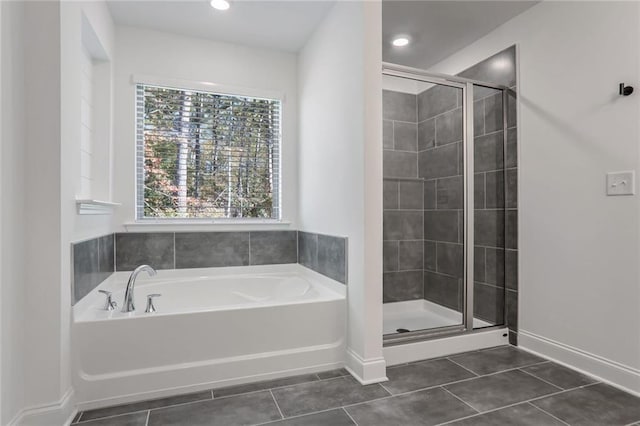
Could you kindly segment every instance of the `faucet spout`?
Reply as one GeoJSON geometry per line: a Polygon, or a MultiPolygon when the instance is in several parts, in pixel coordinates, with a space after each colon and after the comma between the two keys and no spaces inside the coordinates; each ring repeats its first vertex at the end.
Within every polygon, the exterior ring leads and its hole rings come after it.
{"type": "Polygon", "coordinates": [[[137,277],[139,273],[143,272],[147,272],[151,276],[156,276],[156,271],[151,266],[147,265],[141,265],[136,268],[131,274],[128,281],[126,289],[125,294],[122,310],[122,312],[131,312],[135,310],[134,297],[134,292],[135,282],[137,277]]]}

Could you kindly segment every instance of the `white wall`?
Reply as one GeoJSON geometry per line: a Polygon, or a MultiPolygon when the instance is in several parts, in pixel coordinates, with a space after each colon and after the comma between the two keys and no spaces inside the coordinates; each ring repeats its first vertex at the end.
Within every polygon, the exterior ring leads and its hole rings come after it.
{"type": "MultiPolygon", "coordinates": [[[[118,224],[135,222],[135,87],[131,80],[133,75],[198,82],[210,82],[226,86],[274,92],[284,95],[282,133],[282,193],[283,221],[291,223],[290,227],[295,229],[297,216],[297,163],[297,126],[296,55],[272,50],[259,49],[154,31],[122,27],[118,27],[116,37],[116,55],[114,136],[115,162],[114,199],[123,205],[116,211],[118,224]]],[[[230,229],[231,227],[223,225],[202,225],[195,229],[230,229]]],[[[166,230],[193,229],[186,226],[166,228],[166,230]]],[[[240,229],[247,229],[247,225],[239,225],[240,229]]]]}
{"type": "Polygon", "coordinates": [[[520,305],[519,324],[521,345],[566,362],[640,393],[640,362],[639,197],[605,197],[605,172],[639,169],[639,132],[640,81],[639,4],[635,2],[546,2],[540,3],[434,67],[431,71],[454,74],[513,44],[518,43],[519,67],[519,159],[520,305]],[[616,95],[620,81],[636,86],[636,94],[626,98],[616,95]]]}
{"type": "Polygon", "coordinates": [[[348,295],[349,313],[347,366],[363,381],[375,381],[384,378],[384,361],[382,357],[382,285],[381,247],[382,217],[381,75],[380,71],[381,17],[380,2],[343,2],[335,5],[300,53],[298,67],[300,109],[299,116],[300,141],[299,150],[299,229],[306,231],[348,237],[348,295]]]}
{"type": "Polygon", "coordinates": [[[37,424],[60,424],[71,414],[70,399],[71,395],[68,353],[68,318],[64,317],[69,301],[69,283],[63,280],[64,274],[61,250],[68,251],[63,245],[62,229],[61,186],[61,86],[60,23],[60,5],[56,2],[25,2],[23,28],[24,79],[25,87],[23,93],[25,120],[23,146],[26,160],[22,170],[23,228],[19,229],[24,243],[24,274],[20,285],[24,292],[23,305],[15,307],[22,310],[25,320],[16,329],[23,334],[23,378],[24,394],[23,407],[18,419],[18,423],[37,424]],[[30,123],[35,119],[37,124],[30,123]]]}
{"type": "Polygon", "coordinates": [[[23,54],[24,46],[22,37],[24,12],[23,4],[19,2],[0,2],[0,140],[0,236],[0,361],[0,424],[4,425],[17,415],[24,403],[24,395],[23,358],[24,354],[22,332],[24,297],[23,285],[24,279],[24,247],[22,235],[24,228],[22,195],[24,191],[23,170],[25,162],[24,137],[25,112],[22,96],[24,85],[24,62],[23,54]]]}
{"type": "MultiPolygon", "coordinates": [[[[113,232],[114,228],[114,215],[78,215],[76,211],[76,198],[81,198],[82,95],[84,53],[83,38],[83,19],[90,26],[105,55],[105,67],[112,69],[114,42],[114,26],[105,2],[101,1],[86,2],[60,2],[60,25],[59,74],[58,87],[60,91],[59,100],[60,145],[59,150],[59,193],[60,217],[58,225],[60,232],[60,244],[57,251],[61,269],[59,295],[59,359],[60,391],[62,396],[72,390],[71,367],[72,361],[70,329],[71,325],[71,243],[113,232]]],[[[110,132],[101,132],[101,138],[95,138],[94,152],[102,154],[99,159],[104,163],[110,163],[109,153],[111,149],[110,132]]],[[[93,176],[94,191],[101,184],[108,187],[110,182],[97,182],[101,179],[109,180],[109,174],[103,171],[102,176],[93,176]]],[[[107,94],[107,105],[111,84],[110,77],[101,82],[107,94]]],[[[97,105],[94,101],[93,108],[102,111],[104,116],[110,116],[110,111],[104,111],[104,105],[97,105]]]]}
{"type": "Polygon", "coordinates": [[[70,368],[70,242],[77,238],[99,234],[109,230],[108,219],[79,220],[75,213],[75,196],[79,181],[79,104],[80,82],[76,68],[81,64],[76,59],[81,47],[79,34],[81,10],[97,22],[109,15],[102,3],[2,2],[2,173],[1,177],[2,191],[1,227],[2,239],[1,309],[2,313],[2,403],[1,424],[63,424],[72,413],[73,403],[70,368]]]}

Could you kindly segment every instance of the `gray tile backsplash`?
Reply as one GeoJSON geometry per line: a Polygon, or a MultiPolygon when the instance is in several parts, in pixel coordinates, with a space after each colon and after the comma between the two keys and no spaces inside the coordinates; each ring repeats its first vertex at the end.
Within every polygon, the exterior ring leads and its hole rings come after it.
{"type": "Polygon", "coordinates": [[[99,261],[99,238],[89,240],[72,245],[73,277],[74,286],[73,291],[73,298],[75,303],[87,294],[101,282],[99,278],[100,274],[99,261]]]}
{"type": "Polygon", "coordinates": [[[279,264],[298,263],[297,231],[280,231],[276,232],[270,231],[250,231],[250,264],[255,265],[279,264]]]}
{"type": "Polygon", "coordinates": [[[347,257],[347,238],[331,236],[300,231],[298,231],[298,237],[299,263],[317,272],[344,284],[347,283],[348,266],[347,257]]]}
{"type": "Polygon", "coordinates": [[[91,291],[114,272],[114,237],[112,233],[104,236],[98,237],[92,239],[71,244],[72,280],[72,304],[74,304],[91,291]]]}
{"type": "Polygon", "coordinates": [[[316,271],[345,285],[347,281],[347,266],[345,261],[347,252],[347,247],[346,238],[341,238],[319,234],[317,240],[318,247],[317,251],[318,261],[317,260],[318,267],[316,271]]]}
{"type": "MultiPolygon", "coordinates": [[[[234,266],[246,266],[250,264],[249,246],[250,232],[186,232],[182,233],[175,233],[175,264],[169,269],[198,268],[234,266]]],[[[120,251],[119,245],[116,253],[120,251]]]]}
{"type": "Polygon", "coordinates": [[[298,231],[298,263],[310,269],[314,270],[318,270],[318,247],[317,243],[318,239],[318,234],[311,233],[300,231],[298,231]]]}
{"type": "Polygon", "coordinates": [[[116,246],[115,267],[116,271],[130,271],[143,264],[147,264],[156,269],[174,269],[174,233],[168,233],[157,232],[153,233],[115,233],[116,246]]]}
{"type": "Polygon", "coordinates": [[[72,283],[73,295],[72,300],[74,304],[86,295],[115,271],[130,271],[142,264],[148,264],[157,269],[175,269],[299,263],[346,285],[347,279],[347,239],[345,238],[295,231],[196,232],[116,233],[72,244],[72,264],[73,272],[72,283]]]}
{"type": "Polygon", "coordinates": [[[113,234],[109,234],[98,238],[99,250],[99,262],[100,282],[109,277],[115,270],[115,243],[113,234]]]}

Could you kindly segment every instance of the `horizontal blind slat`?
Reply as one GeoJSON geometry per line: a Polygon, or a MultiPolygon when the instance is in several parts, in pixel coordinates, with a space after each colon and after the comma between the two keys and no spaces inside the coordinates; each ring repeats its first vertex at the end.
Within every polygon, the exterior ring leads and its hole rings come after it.
{"type": "Polygon", "coordinates": [[[137,188],[137,216],[159,218],[181,217],[194,218],[230,217],[279,218],[279,168],[280,152],[281,102],[277,100],[218,94],[188,90],[152,87],[138,84],[136,88],[137,188]]]}

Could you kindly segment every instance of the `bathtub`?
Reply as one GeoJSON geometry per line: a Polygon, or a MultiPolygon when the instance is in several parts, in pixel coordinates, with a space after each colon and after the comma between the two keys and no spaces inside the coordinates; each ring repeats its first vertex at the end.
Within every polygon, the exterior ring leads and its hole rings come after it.
{"type": "Polygon", "coordinates": [[[153,278],[140,273],[135,286],[135,312],[120,313],[129,272],[116,272],[73,307],[72,343],[75,373],[74,378],[80,409],[86,409],[286,376],[321,371],[341,367],[344,363],[346,323],[346,286],[296,264],[175,270],[162,270],[153,278]],[[105,298],[98,290],[111,291],[118,307],[112,311],[103,310],[105,298]],[[146,294],[161,293],[153,302],[158,312],[145,314],[146,294]]]}

